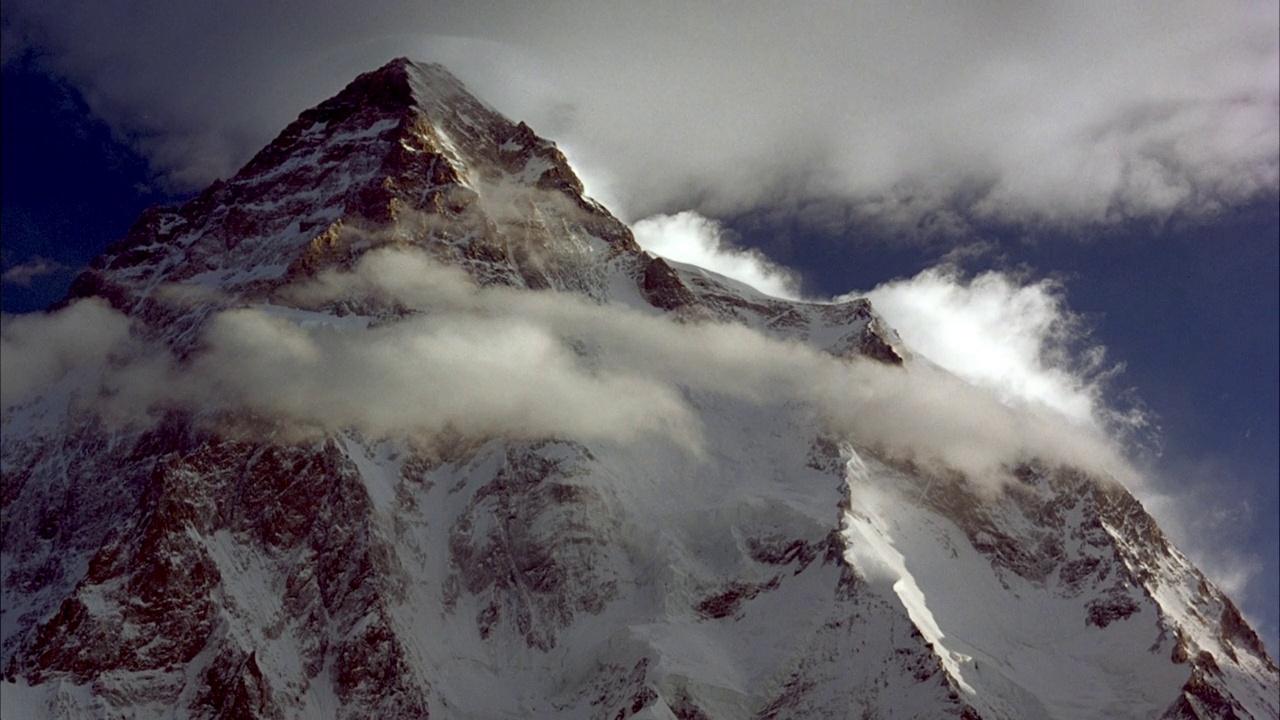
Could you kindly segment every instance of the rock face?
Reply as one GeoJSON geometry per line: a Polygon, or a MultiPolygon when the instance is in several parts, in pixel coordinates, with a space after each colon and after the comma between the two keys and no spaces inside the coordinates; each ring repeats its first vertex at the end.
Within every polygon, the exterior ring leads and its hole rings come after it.
{"type": "MultiPolygon", "coordinates": [[[[73,377],[56,391],[3,411],[3,717],[440,718],[1278,717],[1277,668],[1233,604],[1179,554],[1127,490],[1070,468],[1022,464],[994,496],[963,476],[938,476],[831,432],[803,408],[689,393],[710,457],[696,457],[653,437],[628,441],[486,436],[371,438],[352,429],[304,434],[266,432],[257,417],[204,418],[186,407],[147,424],[109,423],[76,403],[73,377]]],[[[465,272],[481,287],[547,290],[636,308],[686,325],[732,322],[854,362],[908,365],[912,357],[866,301],[818,304],[778,300],[641,251],[627,227],[591,200],[556,146],[477,101],[445,69],[397,59],[302,115],[230,180],[216,184],[182,207],[151,209],[75,283],[71,298],[100,297],[135,320],[139,333],[181,358],[198,357],[210,317],[225,308],[298,306],[289,289],[383,247],[414,248],[465,272]]],[[[309,316],[393,324],[413,312],[377,295],[351,294],[306,307],[309,316]]]]}

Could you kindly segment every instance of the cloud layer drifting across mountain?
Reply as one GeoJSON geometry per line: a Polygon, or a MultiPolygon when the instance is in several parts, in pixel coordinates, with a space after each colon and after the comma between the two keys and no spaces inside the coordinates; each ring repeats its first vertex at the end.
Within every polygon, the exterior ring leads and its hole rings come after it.
{"type": "MultiPolygon", "coordinates": [[[[810,2],[802,12],[782,4],[726,5],[705,0],[644,6],[560,0],[532,4],[427,0],[372,0],[357,8],[347,3],[235,0],[213,5],[7,0],[1,7],[4,63],[30,64],[68,79],[115,132],[141,150],[166,184],[185,191],[230,174],[302,110],[330,96],[352,77],[400,55],[444,63],[490,104],[560,143],[591,194],[629,222],[686,238],[714,269],[754,283],[769,266],[748,263],[695,214],[784,218],[856,243],[859,229],[890,224],[893,238],[986,227],[1066,229],[1061,237],[1088,235],[1092,225],[1213,212],[1249,200],[1273,200],[1280,187],[1280,5],[1264,0],[1181,0],[1157,5],[1054,2],[1012,4],[810,2]]],[[[1046,288],[946,277],[950,295],[935,293],[939,276],[925,276],[881,292],[880,303],[910,290],[917,301],[965,297],[975,331],[1015,315],[1037,339],[1035,304],[988,313],[980,299],[1032,300],[1046,288]]],[[[1065,379],[1017,337],[1017,363],[1004,380],[1030,379],[1077,411],[1097,407],[1086,366],[1071,367],[1065,379]]],[[[930,310],[914,316],[933,327],[942,316],[930,310]]],[[[912,322],[892,317],[905,335],[912,322]]],[[[7,337],[21,327],[6,320],[7,337]]]]}
{"type": "Polygon", "coordinates": [[[12,390],[6,374],[4,404],[16,403],[61,380],[82,359],[77,377],[104,389],[97,406],[110,418],[137,419],[164,407],[237,412],[284,421],[287,427],[333,430],[354,427],[374,436],[461,434],[465,436],[543,437],[557,435],[626,443],[647,436],[664,438],[698,455],[705,450],[693,405],[704,395],[764,406],[785,403],[810,407],[834,432],[859,443],[980,477],[1002,476],[1006,464],[1033,457],[1080,464],[1132,482],[1136,478],[1096,422],[1067,422],[1024,407],[1043,400],[1029,395],[1016,404],[921,362],[903,369],[865,360],[845,361],[799,344],[774,340],[740,325],[681,323],[621,306],[596,304],[569,294],[478,287],[458,269],[438,265],[421,254],[378,250],[367,255],[351,273],[329,273],[291,291],[292,303],[305,307],[343,296],[380,298],[417,311],[395,323],[369,325],[269,306],[224,311],[208,322],[198,353],[184,362],[158,361],[155,347],[129,347],[118,328],[128,322],[96,301],[80,302],[52,315],[21,317],[5,324],[5,358],[27,368],[45,360],[50,347],[59,348],[55,372],[26,379],[12,390]],[[89,318],[111,334],[111,343],[79,345],[64,343],[68,329],[89,318]],[[108,363],[100,347],[113,347],[108,363]]]}
{"type": "Polygon", "coordinates": [[[93,110],[137,144],[173,185],[192,189],[231,172],[299,111],[333,93],[345,80],[396,55],[443,61],[492,104],[562,143],[597,197],[630,220],[692,208],[712,216],[769,206],[830,221],[832,203],[867,218],[907,224],[982,221],[1042,224],[1097,222],[1208,210],[1274,191],[1280,183],[1280,9],[1272,2],[1186,0],[1158,5],[1049,2],[1021,5],[822,2],[800,11],[785,5],[724,6],[713,2],[684,2],[662,8],[565,0],[537,4],[376,1],[357,10],[345,3],[233,3],[204,8],[181,3],[143,7],[117,0],[83,6],[61,1],[11,0],[4,7],[6,62],[36,47],[44,64],[82,88],[93,110]]]}

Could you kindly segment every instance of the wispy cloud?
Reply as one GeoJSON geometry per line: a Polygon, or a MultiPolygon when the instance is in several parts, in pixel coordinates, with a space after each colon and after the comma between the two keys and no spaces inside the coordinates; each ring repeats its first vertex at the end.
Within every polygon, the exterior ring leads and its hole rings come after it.
{"type": "Polygon", "coordinates": [[[61,272],[69,268],[65,265],[39,257],[35,257],[26,262],[14,265],[4,271],[0,278],[5,283],[23,286],[30,286],[37,278],[61,272]]]}

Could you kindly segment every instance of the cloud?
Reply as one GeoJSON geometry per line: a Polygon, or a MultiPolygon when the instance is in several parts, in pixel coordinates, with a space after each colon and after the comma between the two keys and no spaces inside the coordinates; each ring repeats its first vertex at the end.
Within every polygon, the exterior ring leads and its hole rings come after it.
{"type": "MultiPolygon", "coordinates": [[[[180,362],[164,347],[155,344],[114,365],[103,377],[90,377],[90,407],[112,421],[145,422],[172,408],[186,409],[213,423],[268,422],[287,438],[354,428],[372,437],[405,437],[428,440],[442,436],[529,438],[559,437],[624,442],[657,435],[697,453],[700,427],[677,389],[660,376],[589,360],[578,337],[585,329],[569,330],[577,303],[567,296],[481,290],[459,269],[440,266],[418,255],[374,252],[352,273],[328,273],[288,294],[294,303],[320,305],[340,297],[360,296],[407,313],[393,322],[372,322],[373,318],[346,318],[274,305],[219,311],[208,320],[192,353],[180,362]],[[554,317],[530,309],[558,305],[562,297],[566,310],[554,317]],[[527,304],[525,313],[511,309],[527,304]]],[[[173,302],[184,302],[187,296],[178,289],[162,293],[173,302]]],[[[33,316],[32,324],[50,324],[51,318],[33,316]]]]}
{"type": "MultiPolygon", "coordinates": [[[[616,305],[599,305],[571,294],[477,287],[457,269],[442,267],[421,254],[390,250],[367,253],[352,273],[328,273],[288,295],[290,301],[311,307],[336,298],[375,297],[421,311],[431,322],[468,327],[495,317],[536,334],[542,341],[571,347],[577,364],[551,365],[541,373],[567,372],[571,381],[587,370],[598,378],[624,377],[662,398],[707,394],[759,404],[799,404],[809,407],[835,433],[891,453],[961,470],[979,478],[999,476],[1008,463],[1033,457],[1087,464],[1093,470],[1132,482],[1136,481],[1118,449],[1094,426],[1070,426],[1056,417],[1039,416],[990,392],[924,363],[905,369],[867,361],[847,362],[797,343],[780,341],[739,325],[708,323],[688,325],[616,305]]],[[[675,421],[681,414],[671,407],[667,428],[680,428],[681,438],[698,443],[695,426],[675,421]]],[[[218,361],[238,378],[235,360],[254,356],[243,348],[236,348],[218,361]]],[[[634,402],[627,395],[594,393],[595,402],[609,404],[634,402]]],[[[482,334],[491,345],[503,333],[502,327],[487,326],[482,334]]],[[[373,340],[357,332],[350,340],[361,347],[373,340]]],[[[414,334],[415,318],[395,324],[414,334]]],[[[482,344],[475,349],[483,357],[495,352],[482,344]]],[[[387,393],[397,392],[398,384],[388,381],[387,393]]],[[[602,433],[598,419],[590,424],[602,433]]]]}
{"type": "Polygon", "coordinates": [[[1067,309],[1061,286],[1049,279],[1026,283],[1008,274],[990,271],[968,279],[951,266],[940,266],[923,271],[913,278],[885,283],[864,294],[910,348],[966,381],[993,390],[1004,402],[1051,411],[1079,425],[1105,426],[1114,417],[1103,398],[1104,384],[1109,375],[1103,347],[1090,341],[1080,320],[1067,309]]]}
{"type": "Polygon", "coordinates": [[[133,337],[130,320],[98,299],[82,300],[54,313],[4,317],[0,339],[0,402],[7,410],[69,379],[86,403],[109,420],[138,421],[177,406],[217,419],[231,415],[281,423],[287,434],[356,429],[373,437],[566,437],[622,443],[665,441],[699,456],[706,451],[697,406],[722,397],[767,408],[806,407],[834,436],[935,470],[958,469],[988,488],[1000,487],[1011,464],[1034,458],[1073,465],[1116,479],[1135,491],[1174,539],[1226,591],[1255,609],[1260,561],[1221,544],[1222,535],[1249,524],[1250,506],[1223,500],[1219,466],[1192,467],[1174,484],[1191,494],[1176,497],[1146,482],[1100,420],[1105,400],[1092,379],[1054,367],[1050,347],[1077,332],[1052,283],[1020,283],[1006,276],[988,275],[968,280],[938,269],[873,291],[905,329],[940,338],[944,358],[960,357],[954,372],[920,360],[899,368],[861,359],[847,361],[737,325],[681,323],[617,305],[600,305],[572,294],[477,286],[464,272],[411,251],[379,250],[366,253],[350,272],[327,272],[280,295],[284,304],[227,310],[212,316],[191,356],[180,362],[164,348],[133,337]],[[402,311],[393,323],[316,311],[343,299],[402,311]]]}
{"type": "Polygon", "coordinates": [[[692,211],[686,211],[673,215],[655,215],[632,224],[632,230],[638,244],[644,249],[674,261],[699,266],[745,284],[759,291],[779,298],[798,299],[798,279],[793,272],[771,261],[757,250],[733,248],[724,238],[719,224],[692,211]]]}
{"type": "Polygon", "coordinates": [[[1042,3],[1014,8],[978,4],[818,3],[802,13],[778,4],[727,8],[712,2],[681,3],[661,10],[622,4],[603,7],[578,0],[525,4],[380,1],[356,11],[344,3],[230,3],[204,9],[183,4],[136,6],[117,0],[83,6],[66,2],[14,0],[5,4],[6,30],[39,51],[46,65],[81,86],[93,110],[138,144],[173,183],[191,188],[230,172],[298,112],[338,90],[342,82],[397,55],[444,61],[493,105],[566,145],[597,191],[619,204],[614,209],[630,219],[692,208],[711,216],[764,207],[800,208],[833,203],[863,216],[900,224],[961,220],[1059,224],[1206,212],[1275,190],[1280,183],[1280,8],[1269,2],[1186,0],[1158,6],[1042,3]]]}
{"type": "Polygon", "coordinates": [[[39,257],[35,257],[30,261],[12,266],[3,272],[0,278],[3,282],[21,286],[28,286],[37,278],[63,271],[69,269],[65,265],[39,257]]]}
{"type": "Polygon", "coordinates": [[[13,315],[5,314],[0,323],[0,403],[5,408],[24,402],[45,392],[69,373],[76,372],[86,376],[99,376],[106,370],[112,354],[123,349],[129,340],[130,320],[110,307],[103,301],[90,299],[77,302],[58,312],[49,314],[13,315]]]}
{"type": "Polygon", "coordinates": [[[253,309],[220,314],[204,337],[209,350],[184,374],[198,382],[206,401],[215,398],[231,410],[245,409],[293,422],[328,429],[355,427],[374,436],[432,437],[448,430],[466,436],[540,437],[553,436],[630,441],[643,434],[657,434],[694,445],[698,427],[675,390],[640,374],[584,368],[570,347],[540,327],[517,319],[414,316],[388,326],[344,332],[320,325],[307,328],[253,309]]]}
{"type": "Polygon", "coordinates": [[[805,408],[833,434],[899,457],[1000,482],[1008,463],[1038,457],[1050,462],[1070,462],[1132,482],[1123,454],[1100,432],[1031,413],[931,365],[916,362],[906,369],[865,360],[843,360],[798,343],[777,340],[741,325],[679,322],[618,305],[600,305],[572,294],[477,286],[464,272],[410,251],[369,251],[350,272],[328,272],[280,296],[290,307],[272,305],[223,311],[210,318],[194,351],[180,362],[162,347],[129,340],[128,319],[97,301],[83,301],[55,314],[5,318],[4,406],[43,390],[77,366],[84,398],[109,420],[142,421],[171,407],[187,408],[207,418],[246,417],[277,423],[289,433],[356,429],[372,436],[567,437],[625,443],[657,438],[698,455],[705,450],[698,405],[721,398],[759,407],[805,408]],[[338,300],[399,309],[405,315],[392,323],[312,311],[338,300]]]}

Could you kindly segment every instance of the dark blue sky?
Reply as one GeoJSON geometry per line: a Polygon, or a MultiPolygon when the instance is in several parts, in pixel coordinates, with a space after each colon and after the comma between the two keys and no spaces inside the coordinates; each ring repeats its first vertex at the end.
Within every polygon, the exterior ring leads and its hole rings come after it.
{"type": "MultiPolygon", "coordinates": [[[[1269,649],[1277,650],[1280,507],[1280,218],[1274,196],[1206,218],[1132,222],[1081,238],[1042,234],[1030,241],[1014,229],[993,227],[980,234],[994,249],[966,263],[969,271],[1026,267],[1033,276],[1061,278],[1071,309],[1089,319],[1094,335],[1126,369],[1114,382],[1116,392],[1129,388],[1161,419],[1163,453],[1156,465],[1170,491],[1192,495],[1210,512],[1226,513],[1227,522],[1204,522],[1201,546],[1220,545],[1253,565],[1257,576],[1241,599],[1247,613],[1259,622],[1269,649]]],[[[58,268],[25,284],[5,281],[2,296],[5,313],[36,311],[61,298],[75,273],[112,241],[120,237],[146,205],[182,199],[164,192],[143,158],[112,135],[107,125],[93,116],[76,90],[19,62],[5,63],[3,77],[3,270],[43,259],[58,268]]],[[[726,221],[742,244],[761,248],[779,263],[800,270],[810,295],[833,295],[914,274],[934,264],[953,247],[944,243],[902,243],[878,236],[876,229],[847,229],[831,237],[804,227],[779,227],[740,216],[726,221]]]]}
{"type": "Polygon", "coordinates": [[[3,270],[42,259],[59,268],[26,283],[4,282],[2,292],[3,310],[10,313],[40,309],[62,298],[74,274],[113,241],[121,237],[141,211],[151,204],[171,200],[151,189],[146,161],[114,138],[106,125],[92,116],[78,92],[65,84],[12,62],[3,70],[3,103],[0,107],[2,130],[0,192],[3,211],[3,270]]]}

